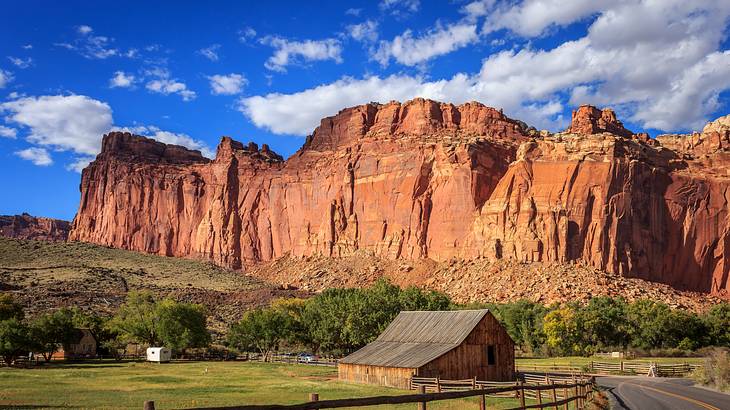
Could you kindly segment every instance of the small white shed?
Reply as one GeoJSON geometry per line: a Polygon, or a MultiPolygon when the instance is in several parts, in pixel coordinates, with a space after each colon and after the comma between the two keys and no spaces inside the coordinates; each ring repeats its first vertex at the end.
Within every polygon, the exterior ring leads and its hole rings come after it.
{"type": "Polygon", "coordinates": [[[163,347],[150,347],[146,350],[147,362],[169,362],[171,358],[171,350],[167,348],[163,347]]]}

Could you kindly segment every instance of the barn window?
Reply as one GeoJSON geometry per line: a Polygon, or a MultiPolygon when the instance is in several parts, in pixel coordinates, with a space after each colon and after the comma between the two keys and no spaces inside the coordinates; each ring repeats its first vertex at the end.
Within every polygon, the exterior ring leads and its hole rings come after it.
{"type": "Polygon", "coordinates": [[[496,363],[495,351],[495,347],[492,345],[488,345],[487,348],[487,359],[488,365],[495,365],[496,363]]]}

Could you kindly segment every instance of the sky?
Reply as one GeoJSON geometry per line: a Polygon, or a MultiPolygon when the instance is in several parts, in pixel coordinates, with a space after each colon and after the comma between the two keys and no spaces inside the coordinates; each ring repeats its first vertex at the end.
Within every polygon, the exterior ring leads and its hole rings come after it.
{"type": "Polygon", "coordinates": [[[730,43],[727,38],[730,0],[511,0],[412,0],[280,2],[144,1],[107,2],[27,0],[3,3],[0,30],[0,214],[29,214],[72,220],[78,207],[80,172],[99,152],[103,133],[120,129],[195,149],[212,158],[221,136],[268,145],[286,158],[294,153],[323,118],[351,105],[424,97],[457,104],[477,100],[540,129],[559,131],[567,127],[573,107],[586,103],[615,109],[629,129],[656,134],[700,130],[707,121],[730,113],[730,43]]]}

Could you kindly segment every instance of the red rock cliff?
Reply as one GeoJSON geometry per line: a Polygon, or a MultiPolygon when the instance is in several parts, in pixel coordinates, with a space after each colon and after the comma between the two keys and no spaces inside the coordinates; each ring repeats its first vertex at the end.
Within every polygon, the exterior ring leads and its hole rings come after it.
{"type": "Polygon", "coordinates": [[[286,254],[342,256],[364,249],[387,258],[499,258],[554,263],[581,262],[612,272],[664,282],[683,288],[718,293],[729,290],[730,237],[727,201],[728,174],[721,164],[729,164],[723,145],[713,142],[728,137],[720,124],[695,136],[669,136],[657,141],[671,141],[671,148],[625,129],[612,111],[583,106],[574,113],[571,127],[564,133],[537,138],[524,124],[476,102],[457,106],[417,98],[406,103],[370,104],[346,109],[322,122],[298,152],[286,161],[268,149],[223,138],[213,162],[194,152],[128,134],[114,133],[105,136],[102,153],[82,173],[81,204],[69,238],[165,255],[202,257],[238,269],[247,263],[275,259],[286,254]],[[687,145],[706,156],[701,161],[676,147],[687,145]],[[706,151],[684,141],[712,141],[706,151]]]}
{"type": "Polygon", "coordinates": [[[12,215],[0,216],[0,236],[21,239],[45,240],[50,241],[64,241],[67,239],[71,226],[68,221],[54,219],[42,217],[35,217],[25,213],[21,215],[12,215]]]}

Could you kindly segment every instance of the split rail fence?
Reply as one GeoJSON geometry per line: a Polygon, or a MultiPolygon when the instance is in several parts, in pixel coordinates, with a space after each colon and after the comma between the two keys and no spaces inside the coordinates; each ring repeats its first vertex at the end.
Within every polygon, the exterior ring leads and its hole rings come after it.
{"type": "MultiPolygon", "coordinates": [[[[414,378],[410,386],[417,389],[419,393],[413,394],[329,400],[319,400],[318,394],[311,392],[308,402],[291,405],[251,405],[220,407],[198,408],[194,410],[301,410],[375,406],[380,405],[416,404],[418,410],[427,410],[427,403],[431,402],[475,397],[479,398],[479,410],[486,410],[486,397],[509,397],[518,400],[519,406],[509,410],[554,408],[567,410],[573,402],[573,409],[583,409],[593,398],[595,383],[593,378],[567,381],[563,379],[550,379],[550,384],[528,384],[522,381],[511,383],[502,383],[471,380],[449,380],[414,378]]],[[[144,410],[155,410],[154,401],[144,402],[144,410]]]]}
{"type": "Polygon", "coordinates": [[[702,364],[678,363],[658,363],[646,361],[636,361],[604,362],[592,361],[584,366],[574,365],[562,365],[540,364],[531,365],[517,364],[517,371],[524,372],[555,373],[575,374],[586,373],[596,375],[649,375],[657,377],[683,377],[702,367],[702,364]]]}

